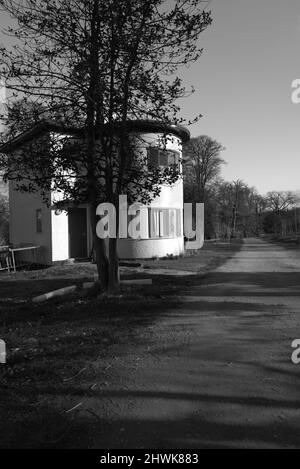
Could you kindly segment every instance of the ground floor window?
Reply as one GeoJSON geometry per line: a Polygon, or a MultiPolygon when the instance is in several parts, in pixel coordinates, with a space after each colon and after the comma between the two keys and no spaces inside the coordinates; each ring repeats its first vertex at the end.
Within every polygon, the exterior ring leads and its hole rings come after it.
{"type": "Polygon", "coordinates": [[[148,213],[149,215],[149,238],[171,238],[178,237],[182,236],[182,212],[180,209],[156,208],[151,208],[148,213]]]}

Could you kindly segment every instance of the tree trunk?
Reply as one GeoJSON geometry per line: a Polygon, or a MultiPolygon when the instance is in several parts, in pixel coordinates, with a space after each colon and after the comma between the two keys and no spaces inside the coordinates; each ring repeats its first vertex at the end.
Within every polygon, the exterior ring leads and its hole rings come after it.
{"type": "Polygon", "coordinates": [[[108,293],[112,295],[116,295],[120,293],[120,286],[119,265],[119,261],[117,249],[117,238],[109,238],[109,265],[108,288],[108,293]]]}
{"type": "Polygon", "coordinates": [[[97,236],[94,239],[95,252],[97,269],[98,275],[98,279],[100,288],[100,292],[106,292],[108,288],[108,279],[109,275],[108,268],[108,261],[106,253],[105,241],[101,239],[100,240],[97,236]]]}
{"type": "Polygon", "coordinates": [[[233,205],[232,213],[231,230],[231,238],[235,238],[236,231],[236,227],[237,209],[236,204],[233,205]]]}
{"type": "Polygon", "coordinates": [[[97,220],[96,219],[96,203],[90,205],[90,222],[92,231],[93,239],[93,246],[95,255],[95,259],[97,267],[98,279],[101,292],[106,292],[108,288],[109,271],[109,267],[108,260],[106,252],[105,240],[102,239],[97,236],[96,229],[97,220]]]}

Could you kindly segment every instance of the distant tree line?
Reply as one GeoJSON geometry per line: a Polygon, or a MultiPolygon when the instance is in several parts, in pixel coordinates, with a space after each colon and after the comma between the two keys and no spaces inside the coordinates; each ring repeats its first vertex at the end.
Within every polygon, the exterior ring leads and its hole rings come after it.
{"type": "Polygon", "coordinates": [[[263,229],[266,234],[273,234],[278,237],[284,237],[295,234],[300,235],[300,204],[299,206],[300,199],[299,195],[290,191],[273,191],[268,193],[265,199],[265,203],[266,209],[263,215],[263,229]]]}
{"type": "Polygon", "coordinates": [[[191,139],[184,147],[183,152],[184,184],[184,194],[185,202],[205,202],[205,239],[212,239],[216,238],[227,239],[242,237],[259,236],[263,234],[273,234],[277,237],[300,233],[300,216],[299,195],[288,191],[269,192],[264,196],[260,195],[255,187],[251,187],[239,179],[229,182],[223,180],[220,176],[222,167],[226,162],[221,155],[225,148],[218,142],[210,137],[202,135],[191,139]]]}

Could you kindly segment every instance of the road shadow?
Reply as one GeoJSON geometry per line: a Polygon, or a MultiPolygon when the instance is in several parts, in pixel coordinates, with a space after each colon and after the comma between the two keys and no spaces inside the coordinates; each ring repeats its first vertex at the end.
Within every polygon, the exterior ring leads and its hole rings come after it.
{"type": "Polygon", "coordinates": [[[238,296],[243,296],[247,297],[256,296],[300,296],[300,271],[298,272],[211,272],[197,284],[197,281],[189,284],[194,289],[182,289],[186,293],[215,297],[238,296]]]}

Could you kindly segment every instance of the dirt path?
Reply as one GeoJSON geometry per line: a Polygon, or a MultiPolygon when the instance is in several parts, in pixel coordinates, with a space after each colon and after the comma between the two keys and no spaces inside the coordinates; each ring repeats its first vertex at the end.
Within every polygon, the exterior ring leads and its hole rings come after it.
{"type": "Polygon", "coordinates": [[[110,383],[99,384],[94,396],[88,397],[83,404],[97,415],[100,423],[95,426],[95,436],[93,446],[97,448],[229,448],[250,447],[261,448],[300,447],[300,365],[294,365],[291,361],[291,342],[300,336],[300,251],[289,250],[254,239],[248,239],[234,257],[193,286],[186,287],[174,304],[174,308],[169,308],[147,330],[141,344],[129,350],[121,361],[116,360],[113,364],[113,373],[110,383]]]}

